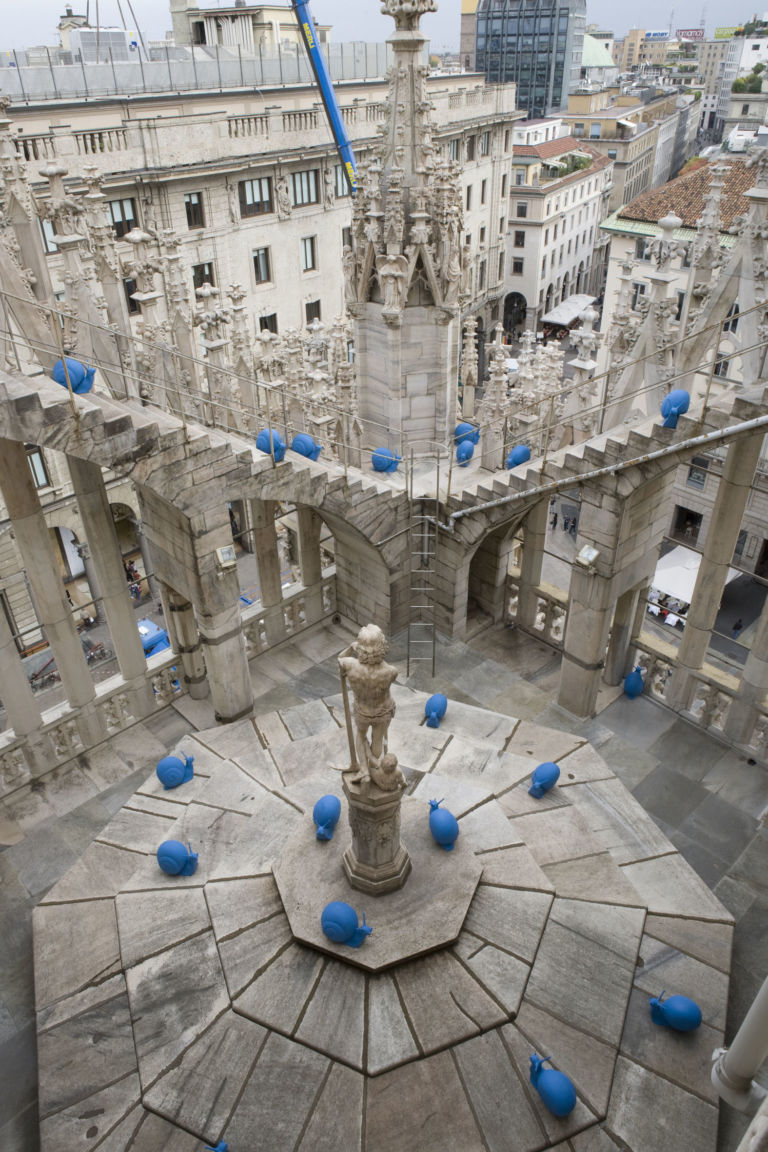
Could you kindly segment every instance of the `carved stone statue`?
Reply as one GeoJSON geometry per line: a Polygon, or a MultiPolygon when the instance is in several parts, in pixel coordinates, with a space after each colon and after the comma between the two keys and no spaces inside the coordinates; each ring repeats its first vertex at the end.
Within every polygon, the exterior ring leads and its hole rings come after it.
{"type": "Polygon", "coordinates": [[[388,642],[379,626],[370,624],[361,629],[354,644],[339,656],[339,665],[342,681],[350,742],[351,768],[357,771],[353,779],[361,780],[371,776],[371,767],[381,776],[391,770],[391,765],[383,763],[388,728],[395,713],[395,704],[389,689],[397,677],[397,669],[384,661],[388,648],[388,642]],[[347,683],[352,689],[354,700],[351,720],[355,724],[352,734],[346,694],[347,683]]]}
{"type": "Polygon", "coordinates": [[[287,178],[283,176],[276,179],[275,186],[278,217],[285,218],[291,214],[292,208],[287,178]]]}

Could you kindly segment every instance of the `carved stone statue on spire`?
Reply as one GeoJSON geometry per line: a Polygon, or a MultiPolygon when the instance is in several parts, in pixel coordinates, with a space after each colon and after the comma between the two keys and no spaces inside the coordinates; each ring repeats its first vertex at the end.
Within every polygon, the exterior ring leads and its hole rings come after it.
{"type": "Polygon", "coordinates": [[[392,16],[396,21],[396,31],[403,31],[418,30],[420,17],[426,13],[438,11],[436,0],[382,0],[381,13],[392,16]]]}

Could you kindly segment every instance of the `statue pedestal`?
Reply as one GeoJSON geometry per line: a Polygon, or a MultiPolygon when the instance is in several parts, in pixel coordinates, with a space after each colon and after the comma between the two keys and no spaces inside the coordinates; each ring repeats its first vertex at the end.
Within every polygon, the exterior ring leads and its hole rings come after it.
{"type": "Polygon", "coordinates": [[[369,779],[361,781],[349,780],[351,773],[345,772],[342,779],[344,792],[348,802],[348,814],[352,837],[352,842],[343,855],[344,872],[351,886],[356,889],[372,895],[380,895],[402,888],[411,870],[410,856],[400,840],[401,789],[385,792],[369,779]]]}

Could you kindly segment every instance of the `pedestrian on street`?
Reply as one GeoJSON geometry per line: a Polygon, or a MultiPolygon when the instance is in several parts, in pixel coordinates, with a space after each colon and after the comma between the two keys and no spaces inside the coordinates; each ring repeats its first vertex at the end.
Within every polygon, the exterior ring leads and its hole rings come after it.
{"type": "Polygon", "coordinates": [[[558,513],[559,512],[555,511],[552,517],[551,526],[554,530],[557,526],[558,520],[558,513]]]}
{"type": "Polygon", "coordinates": [[[732,637],[735,641],[740,634],[743,628],[743,622],[741,618],[738,618],[733,626],[732,633],[732,637]]]}
{"type": "Polygon", "coordinates": [[[566,516],[563,522],[562,530],[567,533],[569,531],[570,523],[570,517],[566,516]]]}

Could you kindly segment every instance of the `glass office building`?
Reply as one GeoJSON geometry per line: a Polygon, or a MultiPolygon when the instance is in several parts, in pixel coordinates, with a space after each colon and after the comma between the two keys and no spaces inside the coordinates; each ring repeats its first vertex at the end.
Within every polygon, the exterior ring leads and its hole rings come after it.
{"type": "Polygon", "coordinates": [[[484,73],[490,82],[514,82],[517,86],[517,107],[527,111],[529,118],[543,117],[567,108],[568,93],[578,87],[586,16],[586,0],[479,0],[476,17],[476,69],[484,73]]]}

